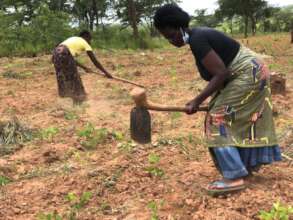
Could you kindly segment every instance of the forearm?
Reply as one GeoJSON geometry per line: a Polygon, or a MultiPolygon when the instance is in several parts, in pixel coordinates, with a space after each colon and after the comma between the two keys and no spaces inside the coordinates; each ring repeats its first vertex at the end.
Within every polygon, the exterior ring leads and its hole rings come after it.
{"type": "Polygon", "coordinates": [[[100,70],[104,73],[108,74],[108,73],[99,61],[95,60],[94,62],[93,60],[94,65],[100,70]]]}
{"type": "Polygon", "coordinates": [[[88,51],[88,55],[95,66],[107,76],[111,76],[105,69],[102,65],[96,58],[92,51],[88,51]]]}
{"type": "Polygon", "coordinates": [[[223,74],[218,74],[214,76],[205,88],[195,99],[197,99],[197,102],[200,103],[204,102],[205,100],[215,92],[219,90],[223,87],[225,81],[230,75],[228,71],[227,73],[223,74]]]}

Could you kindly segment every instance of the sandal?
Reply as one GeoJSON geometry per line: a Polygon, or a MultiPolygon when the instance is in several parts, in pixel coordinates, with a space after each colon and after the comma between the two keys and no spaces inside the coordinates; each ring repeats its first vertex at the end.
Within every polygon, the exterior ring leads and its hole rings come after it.
{"type": "Polygon", "coordinates": [[[209,187],[214,187],[211,189],[207,189],[208,194],[212,196],[217,196],[226,194],[230,193],[237,192],[246,188],[246,185],[244,184],[237,186],[230,186],[229,183],[227,183],[222,180],[218,181],[216,181],[210,184],[209,183],[209,187]]]}

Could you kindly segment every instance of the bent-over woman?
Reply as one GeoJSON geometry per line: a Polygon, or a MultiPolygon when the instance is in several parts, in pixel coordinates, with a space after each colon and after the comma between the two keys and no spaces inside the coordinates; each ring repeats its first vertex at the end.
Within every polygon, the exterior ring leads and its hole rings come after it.
{"type": "Polygon", "coordinates": [[[181,47],[185,45],[189,45],[195,60],[199,72],[202,79],[209,82],[202,92],[187,104],[188,109],[188,114],[194,114],[202,103],[210,96],[209,110],[206,116],[205,125],[205,131],[208,147],[215,162],[216,166],[222,175],[223,179],[212,182],[207,187],[208,192],[215,195],[240,190],[245,188],[245,177],[258,170],[262,165],[281,160],[281,154],[276,137],[273,120],[271,95],[270,90],[269,72],[262,60],[256,57],[254,53],[248,49],[240,45],[237,41],[214,29],[203,27],[189,28],[190,16],[175,4],[167,4],[157,10],[154,19],[155,26],[164,37],[172,44],[177,47],[181,47]]]}
{"type": "Polygon", "coordinates": [[[93,72],[91,69],[85,66],[78,62],[75,58],[80,55],[85,51],[89,57],[94,65],[108,78],[112,78],[111,74],[106,71],[105,69],[96,58],[90,45],[91,40],[91,36],[90,32],[86,31],[82,31],[79,36],[70,37],[61,43],[54,49],[53,54],[52,60],[56,71],[57,82],[58,86],[58,93],[60,97],[68,97],[72,98],[74,102],[81,102],[86,100],[86,93],[80,76],[78,72],[77,66],[81,67],[87,72],[93,72]]]}

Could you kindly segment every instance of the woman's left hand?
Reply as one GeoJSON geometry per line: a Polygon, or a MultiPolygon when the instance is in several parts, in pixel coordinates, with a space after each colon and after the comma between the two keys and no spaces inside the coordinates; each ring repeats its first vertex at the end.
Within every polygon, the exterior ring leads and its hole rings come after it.
{"type": "Polygon", "coordinates": [[[201,103],[196,99],[196,98],[192,100],[186,104],[187,109],[186,113],[189,114],[193,114],[197,112],[199,107],[201,103]]]}

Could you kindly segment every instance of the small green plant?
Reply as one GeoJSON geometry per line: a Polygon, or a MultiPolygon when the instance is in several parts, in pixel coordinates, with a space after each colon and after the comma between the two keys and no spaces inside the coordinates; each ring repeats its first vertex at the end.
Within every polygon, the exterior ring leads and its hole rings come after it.
{"type": "Polygon", "coordinates": [[[78,115],[74,112],[66,111],[64,115],[64,118],[67,120],[71,120],[78,119],[78,115]]]}
{"type": "Polygon", "coordinates": [[[127,141],[127,142],[120,143],[117,145],[119,150],[120,150],[127,153],[131,153],[137,145],[137,144],[131,141],[127,141]]]}
{"type": "Polygon", "coordinates": [[[83,137],[90,137],[94,130],[95,129],[91,123],[87,123],[85,127],[79,131],[78,132],[78,136],[83,137]]]}
{"type": "Polygon", "coordinates": [[[112,135],[115,140],[120,141],[124,139],[124,136],[122,132],[116,131],[112,131],[112,135]]]}
{"type": "Polygon", "coordinates": [[[150,164],[157,164],[160,160],[160,156],[156,154],[152,153],[148,156],[148,160],[150,164]]]}
{"type": "Polygon", "coordinates": [[[159,220],[158,213],[158,206],[156,202],[154,201],[152,201],[148,203],[148,208],[149,208],[151,212],[151,216],[150,220],[159,220]]]}
{"type": "Polygon", "coordinates": [[[268,212],[264,211],[260,211],[260,213],[258,217],[262,220],[289,220],[289,217],[292,216],[293,212],[293,207],[289,206],[287,207],[283,206],[280,202],[276,202],[275,204],[274,202],[272,209],[268,212]]]}
{"type": "Polygon", "coordinates": [[[278,70],[280,67],[279,65],[275,63],[272,63],[268,65],[269,69],[269,70],[274,71],[278,70]]]}
{"type": "Polygon", "coordinates": [[[162,177],[164,175],[164,171],[157,166],[160,160],[160,159],[159,155],[157,155],[153,153],[149,155],[148,160],[150,164],[151,165],[147,167],[146,170],[151,176],[160,177],[162,177]]]}
{"type": "Polygon", "coordinates": [[[25,79],[30,77],[34,74],[32,72],[28,72],[18,73],[10,71],[6,71],[8,72],[5,72],[2,74],[4,78],[13,79],[25,79]]]}
{"type": "Polygon", "coordinates": [[[46,213],[41,213],[37,216],[38,220],[62,220],[62,218],[57,212],[57,211],[52,212],[54,213],[50,213],[44,214],[46,213]]]}
{"type": "Polygon", "coordinates": [[[102,144],[106,142],[108,140],[110,133],[106,128],[95,129],[91,123],[88,123],[83,129],[78,132],[78,136],[80,136],[83,140],[81,141],[81,145],[87,149],[95,149],[98,144],[102,144]]]}
{"type": "Polygon", "coordinates": [[[12,181],[8,178],[4,176],[0,175],[0,186],[2,186],[6,185],[12,181]]]}
{"type": "Polygon", "coordinates": [[[66,200],[70,202],[73,209],[80,210],[80,209],[85,207],[89,202],[92,197],[92,193],[90,192],[85,192],[81,195],[80,199],[75,193],[68,193],[66,197],[66,200]]]}
{"type": "Polygon", "coordinates": [[[59,130],[58,128],[54,127],[47,127],[49,128],[42,129],[40,132],[40,136],[42,139],[52,141],[55,135],[58,134],[59,130]]]}
{"type": "Polygon", "coordinates": [[[92,193],[90,192],[85,192],[81,195],[80,199],[75,193],[68,193],[66,197],[66,199],[70,204],[70,208],[69,212],[68,217],[69,220],[76,220],[77,218],[78,212],[87,205],[92,197],[92,193]]]}

